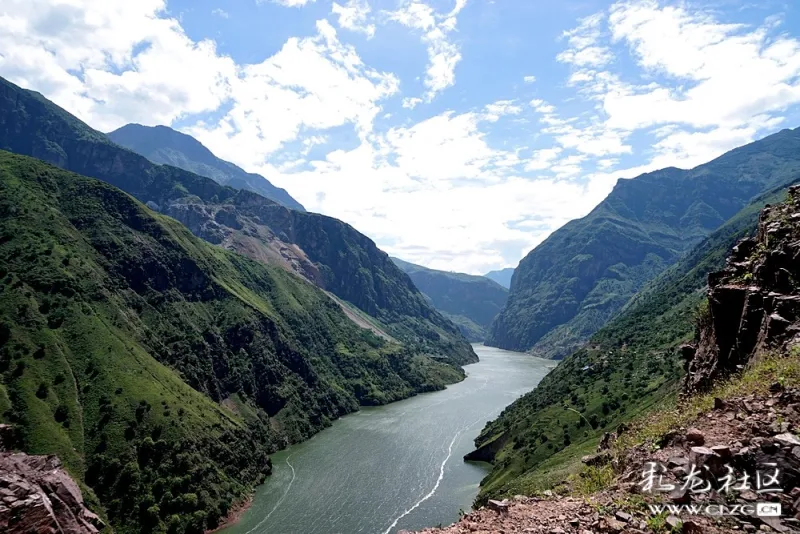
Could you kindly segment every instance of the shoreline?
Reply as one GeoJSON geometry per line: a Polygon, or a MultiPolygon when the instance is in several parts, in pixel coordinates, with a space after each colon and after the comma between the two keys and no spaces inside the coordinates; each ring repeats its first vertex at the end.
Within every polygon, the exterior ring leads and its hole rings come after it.
{"type": "Polygon", "coordinates": [[[238,523],[245,512],[252,506],[254,498],[254,491],[249,493],[245,499],[232,507],[225,518],[221,521],[219,525],[213,529],[204,531],[204,534],[214,534],[238,523]]]}

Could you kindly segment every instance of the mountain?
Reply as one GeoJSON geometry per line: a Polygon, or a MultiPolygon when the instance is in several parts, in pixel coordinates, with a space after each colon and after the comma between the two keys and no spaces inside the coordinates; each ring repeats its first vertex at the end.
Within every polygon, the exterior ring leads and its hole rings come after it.
{"type": "Polygon", "coordinates": [[[566,358],[542,380],[536,389],[520,398],[483,429],[476,441],[476,450],[470,456],[494,462],[493,470],[484,480],[480,499],[536,491],[558,479],[562,479],[580,463],[581,456],[593,451],[600,436],[674,396],[679,379],[683,373],[680,359],[683,353],[682,345],[691,341],[695,335],[696,318],[708,309],[704,291],[709,273],[724,268],[727,255],[739,240],[755,232],[760,210],[766,205],[782,201],[786,196],[787,184],[760,196],[644,287],[615,318],[594,334],[586,346],[566,358]]]}
{"type": "Polygon", "coordinates": [[[670,168],[642,175],[632,180],[619,180],[611,193],[587,217],[572,221],[554,233],[521,261],[515,272],[507,304],[490,329],[487,344],[511,350],[528,351],[543,357],[562,358],[578,348],[621,309],[636,292],[760,194],[786,182],[800,170],[800,134],[799,130],[786,130],[732,151],[692,170],[670,168]]]}
{"type": "Polygon", "coordinates": [[[478,342],[485,340],[486,330],[506,302],[508,291],[498,284],[484,277],[436,270],[413,264],[396,258],[392,258],[395,264],[408,274],[418,289],[429,298],[434,307],[454,322],[469,341],[478,342]]]}
{"type": "Polygon", "coordinates": [[[515,270],[514,268],[507,268],[499,270],[487,272],[484,276],[496,282],[507,289],[509,289],[511,285],[511,280],[515,270]]]}
{"type": "Polygon", "coordinates": [[[258,193],[262,196],[290,208],[304,211],[303,206],[293,198],[283,189],[274,186],[263,176],[246,172],[234,164],[220,159],[194,138],[165,126],[148,127],[137,124],[128,124],[106,135],[119,145],[141,154],[154,163],[174,166],[212,179],[221,184],[258,193]]]}
{"type": "Polygon", "coordinates": [[[306,438],[362,405],[381,404],[444,386],[463,377],[463,372],[357,327],[323,291],[279,267],[264,264],[203,242],[172,218],[159,215],[115,187],[50,166],[35,159],[0,152],[0,415],[19,429],[26,453],[58,455],[73,476],[85,482],[93,491],[118,532],[199,532],[212,527],[271,469],[267,453],[306,438]]]}
{"type": "Polygon", "coordinates": [[[196,235],[212,243],[262,262],[281,266],[299,275],[328,292],[354,321],[371,328],[380,335],[400,341],[412,352],[433,356],[459,366],[477,361],[477,357],[456,326],[433,308],[404,273],[368,238],[345,223],[329,217],[289,209],[250,191],[223,186],[212,180],[172,166],[154,164],[142,156],[119,146],[37,93],[22,89],[0,78],[0,149],[32,156],[79,174],[99,179],[123,190],[156,211],[171,216],[184,224],[196,235]]]}

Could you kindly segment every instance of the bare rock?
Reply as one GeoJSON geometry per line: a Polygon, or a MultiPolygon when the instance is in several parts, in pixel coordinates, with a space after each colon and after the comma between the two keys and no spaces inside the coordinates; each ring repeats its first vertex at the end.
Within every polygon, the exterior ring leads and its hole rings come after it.
{"type": "Polygon", "coordinates": [[[691,428],[687,430],[685,437],[687,442],[691,444],[698,445],[703,445],[705,442],[705,437],[703,433],[699,429],[691,428]]]}
{"type": "Polygon", "coordinates": [[[773,438],[783,446],[800,446],[800,440],[794,434],[788,433],[778,435],[773,438]]]}
{"type": "Polygon", "coordinates": [[[631,514],[621,511],[617,511],[615,515],[616,519],[623,522],[628,523],[630,522],[632,518],[631,514]]]}
{"type": "Polygon", "coordinates": [[[594,454],[586,455],[581,458],[582,463],[588,466],[593,466],[602,465],[608,463],[611,459],[611,453],[607,450],[594,454]]]}
{"type": "Polygon", "coordinates": [[[32,456],[21,453],[0,453],[0,493],[3,497],[0,507],[0,531],[9,534],[45,533],[96,534],[104,525],[100,518],[86,508],[79,488],[62,467],[60,461],[54,456],[32,456]]]}
{"type": "Polygon", "coordinates": [[[665,521],[670,530],[674,531],[680,528],[683,522],[678,517],[673,515],[668,515],[665,521]]]}
{"type": "Polygon", "coordinates": [[[506,500],[501,501],[490,499],[487,503],[489,508],[496,511],[500,513],[507,513],[509,506],[509,502],[506,500]]]}

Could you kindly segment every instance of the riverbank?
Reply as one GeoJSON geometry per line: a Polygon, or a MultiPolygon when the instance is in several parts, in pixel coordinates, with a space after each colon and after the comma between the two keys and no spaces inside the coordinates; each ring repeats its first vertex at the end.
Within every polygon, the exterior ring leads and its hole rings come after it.
{"type": "Polygon", "coordinates": [[[253,503],[254,492],[246,497],[243,501],[235,505],[229,510],[228,514],[216,528],[212,530],[206,530],[203,534],[214,534],[219,532],[238,523],[243,515],[249,510],[253,503]]]}
{"type": "Polygon", "coordinates": [[[741,378],[722,385],[714,393],[687,399],[679,406],[654,412],[617,436],[611,433],[601,441],[597,453],[583,458],[583,468],[554,488],[534,497],[516,496],[503,501],[492,501],[447,527],[417,530],[416,534],[493,534],[499,532],[523,532],[533,534],[663,534],[669,532],[687,534],[727,534],[733,532],[800,532],[800,367],[795,354],[785,357],[774,356],[758,363],[741,378]],[[780,513],[759,514],[755,503],[763,504],[780,513]],[[653,466],[658,467],[657,478],[648,478],[653,466]],[[648,481],[666,489],[648,490],[648,481]],[[726,480],[730,480],[728,489],[719,486],[726,480]]]}
{"type": "Polygon", "coordinates": [[[554,363],[526,355],[475,345],[481,361],[466,368],[468,378],[441,391],[423,394],[383,406],[366,408],[337,420],[332,426],[308,440],[272,455],[273,473],[256,491],[252,506],[240,517],[239,522],[222,530],[226,534],[281,534],[346,532],[350,534],[391,534],[398,530],[450,523],[458,519],[460,511],[470,509],[481,479],[486,475],[487,466],[462,462],[463,456],[472,450],[474,439],[486,421],[496,416],[511,402],[534,387],[554,363]]]}

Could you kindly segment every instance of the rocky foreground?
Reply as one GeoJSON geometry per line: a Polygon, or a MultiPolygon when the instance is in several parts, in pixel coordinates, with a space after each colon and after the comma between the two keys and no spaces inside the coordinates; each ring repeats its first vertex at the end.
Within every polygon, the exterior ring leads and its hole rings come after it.
{"type": "Polygon", "coordinates": [[[599,533],[700,533],[763,532],[800,533],[800,319],[800,187],[793,186],[784,204],[766,207],[761,214],[756,238],[742,240],[734,249],[724,270],[709,275],[708,307],[699,313],[696,341],[681,348],[687,370],[682,386],[683,401],[676,410],[656,412],[619,436],[606,434],[595,454],[583,459],[585,465],[577,478],[544,495],[489,502],[488,506],[472,512],[450,527],[424,530],[424,534],[502,533],[580,534],[599,533]],[[758,514],[757,504],[764,503],[768,512],[758,514]],[[594,487],[580,482],[584,480],[601,480],[594,487]],[[779,506],[780,516],[768,515],[779,506]]]}
{"type": "Polygon", "coordinates": [[[561,495],[550,492],[538,497],[519,496],[505,501],[490,501],[489,505],[466,515],[457,523],[446,528],[425,530],[420,534],[513,533],[548,534],[578,534],[601,533],[628,534],[676,532],[687,533],[773,532],[788,533],[800,532],[800,440],[795,433],[800,431],[800,389],[784,390],[776,383],[774,393],[767,396],[746,396],[717,401],[715,408],[702,414],[687,427],[666,434],[661,446],[648,442],[631,448],[622,453],[611,444],[583,461],[595,468],[605,463],[618,473],[610,487],[587,496],[561,495]],[[773,502],[782,504],[782,517],[764,517],[744,515],[721,518],[671,512],[653,513],[648,505],[725,505],[729,507],[751,505],[757,502],[773,502]],[[720,478],[725,476],[729,464],[737,481],[747,472],[753,474],[760,469],[763,478],[772,474],[769,464],[778,465],[780,493],[758,494],[754,474],[748,490],[722,492],[720,478]],[[666,467],[661,484],[677,486],[674,491],[646,492],[644,475],[651,461],[666,467]],[[693,465],[702,471],[702,486],[712,485],[708,492],[681,490],[693,465]]]}
{"type": "Polygon", "coordinates": [[[4,447],[10,447],[14,436],[7,425],[0,425],[0,532],[7,534],[96,534],[104,527],[103,521],[85,506],[80,488],[63,468],[60,461],[54,456],[37,456],[4,451],[4,447]]]}

